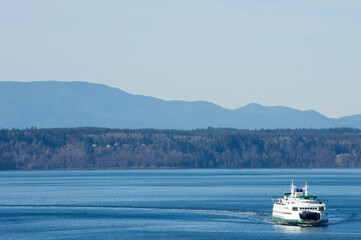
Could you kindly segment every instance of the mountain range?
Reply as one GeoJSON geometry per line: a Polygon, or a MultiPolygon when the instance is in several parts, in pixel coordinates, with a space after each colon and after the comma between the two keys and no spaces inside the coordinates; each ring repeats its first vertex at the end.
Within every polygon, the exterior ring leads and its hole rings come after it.
{"type": "Polygon", "coordinates": [[[45,128],[84,127],[133,128],[178,129],[192,129],[212,127],[237,128],[241,129],[314,128],[323,128],[344,127],[361,128],[361,115],[356,115],[338,118],[329,118],[313,110],[302,111],[281,106],[275,106],[269,107],[254,103],[232,110],[223,108],[218,105],[204,101],[189,102],[185,101],[166,101],[152,97],[139,95],[134,95],[118,89],[104,85],[84,82],[69,82],[45,81],[43,82],[0,82],[0,128],[28,128],[32,127],[45,128]]]}

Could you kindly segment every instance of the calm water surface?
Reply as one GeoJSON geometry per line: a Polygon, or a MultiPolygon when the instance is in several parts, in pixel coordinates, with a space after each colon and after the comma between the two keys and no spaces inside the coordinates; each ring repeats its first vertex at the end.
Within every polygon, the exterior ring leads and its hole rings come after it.
{"type": "Polygon", "coordinates": [[[103,171],[43,171],[21,172],[0,172],[0,239],[159,239],[361,239],[361,169],[270,169],[258,169],[256,170],[125,170],[103,171]],[[291,178],[299,188],[307,180],[310,186],[310,193],[315,193],[322,199],[329,199],[328,206],[330,224],[326,227],[312,227],[282,226],[271,223],[272,202],[271,197],[282,196],[284,192],[288,191],[291,178]]]}

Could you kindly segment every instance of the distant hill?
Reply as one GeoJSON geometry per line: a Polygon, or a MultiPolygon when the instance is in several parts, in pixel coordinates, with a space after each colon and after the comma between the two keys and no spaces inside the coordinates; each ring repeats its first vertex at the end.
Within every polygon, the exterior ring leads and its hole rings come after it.
{"type": "Polygon", "coordinates": [[[166,101],[151,97],[130,94],[121,90],[103,85],[83,82],[66,82],[49,81],[45,82],[0,82],[0,128],[28,128],[32,127],[43,128],[66,127],[86,127],[134,128],[179,129],[191,129],[213,127],[221,127],[245,129],[268,128],[272,129],[281,128],[319,128],[342,127],[361,128],[361,115],[357,115],[339,118],[329,118],[312,110],[304,111],[279,106],[267,107],[255,103],[233,110],[223,108],[215,104],[204,101],[189,102],[185,101],[166,101]]]}
{"type": "Polygon", "coordinates": [[[314,168],[361,167],[361,130],[345,128],[321,129],[302,129],[250,130],[220,129],[212,128],[197,130],[120,129],[98,128],[71,128],[37,129],[33,128],[22,130],[0,130],[0,170],[62,169],[115,169],[144,168],[314,168]]]}

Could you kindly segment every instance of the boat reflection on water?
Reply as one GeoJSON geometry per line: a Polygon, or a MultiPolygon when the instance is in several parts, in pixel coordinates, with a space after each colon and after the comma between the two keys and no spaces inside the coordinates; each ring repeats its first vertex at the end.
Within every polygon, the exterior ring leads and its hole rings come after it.
{"type": "Polygon", "coordinates": [[[299,234],[312,233],[316,233],[322,231],[327,225],[320,226],[316,227],[309,228],[302,225],[300,226],[294,225],[282,225],[274,223],[273,226],[275,230],[275,231],[280,232],[287,234],[299,234]]]}

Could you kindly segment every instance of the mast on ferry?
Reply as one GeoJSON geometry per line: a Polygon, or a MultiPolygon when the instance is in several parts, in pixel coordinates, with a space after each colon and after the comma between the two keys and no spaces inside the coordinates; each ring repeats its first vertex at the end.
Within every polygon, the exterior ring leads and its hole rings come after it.
{"type": "Polygon", "coordinates": [[[294,183],[292,179],[292,184],[290,186],[291,192],[291,196],[294,197],[295,195],[295,191],[296,185],[295,187],[294,183]]]}
{"type": "Polygon", "coordinates": [[[303,189],[304,191],[304,195],[307,196],[308,196],[308,190],[309,188],[307,184],[307,180],[306,183],[303,189]]]}

